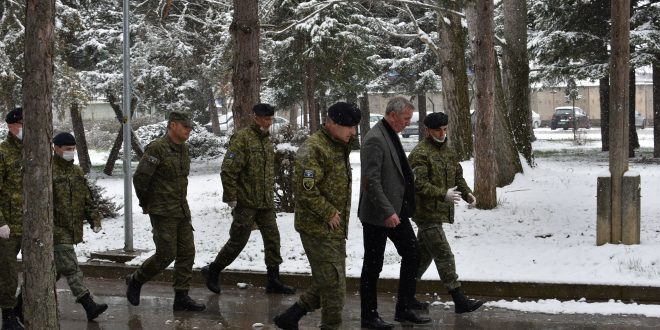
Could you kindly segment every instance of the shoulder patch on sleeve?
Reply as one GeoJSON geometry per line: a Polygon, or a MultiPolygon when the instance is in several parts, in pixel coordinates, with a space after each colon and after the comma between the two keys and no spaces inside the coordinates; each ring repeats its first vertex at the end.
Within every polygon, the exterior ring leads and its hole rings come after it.
{"type": "Polygon", "coordinates": [[[314,178],[314,170],[309,169],[305,169],[303,175],[304,178],[314,178]]]}
{"type": "Polygon", "coordinates": [[[151,163],[155,165],[159,164],[159,159],[153,156],[149,155],[144,155],[143,157],[143,161],[144,160],[151,163]]]}

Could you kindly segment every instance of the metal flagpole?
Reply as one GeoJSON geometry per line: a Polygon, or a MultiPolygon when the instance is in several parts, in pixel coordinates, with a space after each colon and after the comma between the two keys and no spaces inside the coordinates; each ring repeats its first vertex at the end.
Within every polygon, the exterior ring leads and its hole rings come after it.
{"type": "Polygon", "coordinates": [[[129,27],[130,23],[129,0],[123,0],[123,97],[122,101],[123,113],[123,142],[124,146],[123,158],[124,180],[124,208],[125,230],[125,243],[124,252],[133,252],[133,234],[132,211],[132,187],[131,154],[131,95],[130,72],[130,31],[129,27]]]}

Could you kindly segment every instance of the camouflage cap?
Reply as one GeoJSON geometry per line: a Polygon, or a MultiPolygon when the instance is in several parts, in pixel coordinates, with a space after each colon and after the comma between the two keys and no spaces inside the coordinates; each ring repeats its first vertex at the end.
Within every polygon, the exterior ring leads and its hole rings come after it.
{"type": "Polygon", "coordinates": [[[170,112],[168,120],[170,121],[174,121],[179,122],[186,126],[191,127],[195,126],[193,122],[190,118],[186,113],[177,111],[173,111],[171,112],[170,112]]]}

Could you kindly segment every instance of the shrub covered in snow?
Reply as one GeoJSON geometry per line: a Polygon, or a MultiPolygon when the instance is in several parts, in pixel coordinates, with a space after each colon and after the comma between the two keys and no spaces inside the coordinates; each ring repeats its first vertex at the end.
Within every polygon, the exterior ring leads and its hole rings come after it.
{"type": "Polygon", "coordinates": [[[280,212],[294,212],[294,198],[292,182],[295,156],[298,148],[310,134],[307,128],[294,130],[290,125],[282,128],[274,135],[272,140],[275,147],[275,156],[274,160],[275,166],[275,186],[274,188],[276,209],[280,212]]]}

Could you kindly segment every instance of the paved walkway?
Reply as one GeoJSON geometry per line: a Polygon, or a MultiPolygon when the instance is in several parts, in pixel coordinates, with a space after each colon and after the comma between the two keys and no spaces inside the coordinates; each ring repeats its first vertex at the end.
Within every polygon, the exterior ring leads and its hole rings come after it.
{"type": "MultiPolygon", "coordinates": [[[[60,312],[61,328],[66,330],[89,329],[153,329],[157,330],[176,329],[275,329],[271,319],[296,301],[297,296],[281,295],[266,295],[263,288],[253,287],[242,289],[231,286],[223,286],[221,295],[211,294],[205,287],[197,286],[190,291],[192,297],[207,304],[207,311],[198,313],[172,311],[173,292],[169,283],[161,282],[150,282],[143,287],[140,306],[131,306],[124,297],[125,285],[122,280],[114,280],[87,278],[86,282],[98,302],[106,302],[110,308],[94,322],[87,322],[84,311],[80,305],[76,304],[64,280],[58,281],[58,297],[60,312]],[[262,323],[262,327],[254,327],[262,323]]],[[[431,306],[430,317],[434,320],[432,324],[418,328],[427,329],[655,329],[660,328],[660,318],[648,318],[640,316],[615,316],[527,313],[503,309],[482,307],[479,311],[470,314],[458,315],[443,305],[431,306]]],[[[344,310],[344,329],[360,329],[359,295],[349,292],[344,310]]],[[[385,320],[393,322],[395,299],[393,294],[379,294],[380,314],[385,320]]],[[[316,329],[320,319],[320,312],[314,312],[304,317],[300,324],[300,329],[316,329]]]]}

